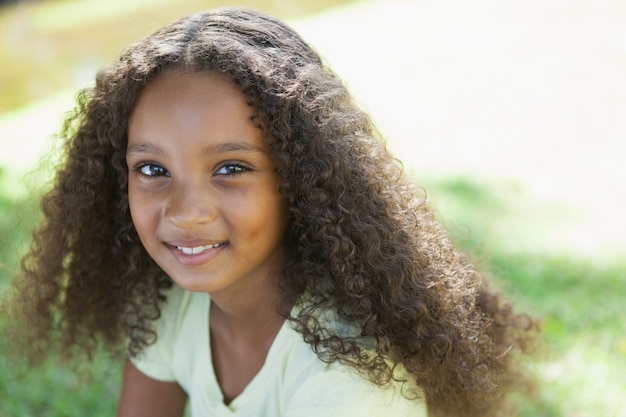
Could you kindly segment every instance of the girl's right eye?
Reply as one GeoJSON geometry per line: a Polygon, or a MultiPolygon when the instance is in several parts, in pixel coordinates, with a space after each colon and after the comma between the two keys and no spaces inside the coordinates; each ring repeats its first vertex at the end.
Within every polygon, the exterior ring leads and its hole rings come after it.
{"type": "Polygon", "coordinates": [[[153,177],[170,176],[170,174],[165,168],[158,164],[154,163],[145,163],[136,167],[136,171],[142,175],[146,177],[153,177]]]}

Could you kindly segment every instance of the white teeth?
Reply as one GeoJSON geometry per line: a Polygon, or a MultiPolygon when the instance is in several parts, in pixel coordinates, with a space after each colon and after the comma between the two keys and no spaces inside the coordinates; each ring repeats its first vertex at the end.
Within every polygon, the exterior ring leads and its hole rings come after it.
{"type": "Polygon", "coordinates": [[[222,245],[222,243],[217,243],[215,244],[196,247],[188,247],[176,246],[177,249],[181,251],[186,255],[189,255],[198,254],[206,250],[213,249],[211,248],[216,248],[222,245]]]}

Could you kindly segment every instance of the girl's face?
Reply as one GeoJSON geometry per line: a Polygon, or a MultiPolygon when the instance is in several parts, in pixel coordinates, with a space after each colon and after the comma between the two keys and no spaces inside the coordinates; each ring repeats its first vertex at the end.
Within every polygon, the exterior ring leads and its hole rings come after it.
{"type": "Polygon", "coordinates": [[[227,75],[212,72],[194,73],[166,71],[148,84],[140,95],[129,120],[127,162],[129,168],[128,193],[132,220],[145,249],[155,261],[174,281],[187,290],[211,293],[214,298],[220,294],[229,294],[245,300],[245,294],[253,296],[273,282],[285,259],[284,235],[288,218],[286,204],[279,192],[281,180],[276,173],[262,133],[251,120],[254,113],[240,89],[227,75]]]}

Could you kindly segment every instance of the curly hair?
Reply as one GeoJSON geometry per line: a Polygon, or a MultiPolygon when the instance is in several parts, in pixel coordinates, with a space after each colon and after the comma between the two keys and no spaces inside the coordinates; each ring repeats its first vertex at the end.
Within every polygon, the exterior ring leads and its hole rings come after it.
{"type": "Polygon", "coordinates": [[[98,73],[95,86],[80,93],[75,111],[66,119],[62,133],[65,152],[51,190],[42,198],[43,222],[36,230],[9,300],[4,305],[30,358],[35,363],[56,345],[68,358],[80,351],[92,355],[100,344],[134,355],[156,340],[152,325],[160,315],[164,290],[173,284],[144,251],[131,220],[128,203],[126,154],[128,117],[143,87],[162,72],[171,69],[226,72],[238,83],[256,114],[254,119],[264,132],[279,175],[284,180],[281,191],[289,205],[290,219],[286,237],[290,256],[279,279],[282,298],[280,313],[290,320],[323,361],[338,361],[358,369],[376,384],[383,385],[397,377],[396,368],[401,364],[425,395],[431,415],[493,416],[502,413],[504,394],[517,382],[518,352],[523,350],[533,322],[504,302],[440,226],[415,185],[403,175],[401,164],[387,152],[385,144],[368,117],[354,102],[341,80],[324,64],[318,54],[290,28],[274,18],[246,9],[220,8],[187,16],[126,49],[119,61],[98,73]],[[338,333],[319,319],[321,311],[332,311],[338,319],[355,325],[360,334],[349,336],[338,333]],[[288,307],[304,299],[308,302],[293,315],[288,307]]]}

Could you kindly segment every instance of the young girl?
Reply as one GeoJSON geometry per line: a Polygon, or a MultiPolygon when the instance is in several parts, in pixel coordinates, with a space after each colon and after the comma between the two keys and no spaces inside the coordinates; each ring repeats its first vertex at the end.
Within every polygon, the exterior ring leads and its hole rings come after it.
{"type": "Polygon", "coordinates": [[[514,352],[523,348],[530,325],[488,289],[484,279],[452,243],[374,130],[369,118],[354,103],[339,79],[293,30],[273,18],[245,9],[222,8],[188,16],[130,47],[116,64],[98,73],[96,87],[81,94],[77,110],[65,124],[66,154],[51,190],[43,199],[44,221],[36,232],[6,309],[11,314],[15,339],[35,363],[55,345],[69,357],[79,351],[91,354],[101,345],[127,353],[118,416],[181,416],[188,401],[193,416],[426,416],[503,416],[505,394],[517,380],[514,352]]]}

